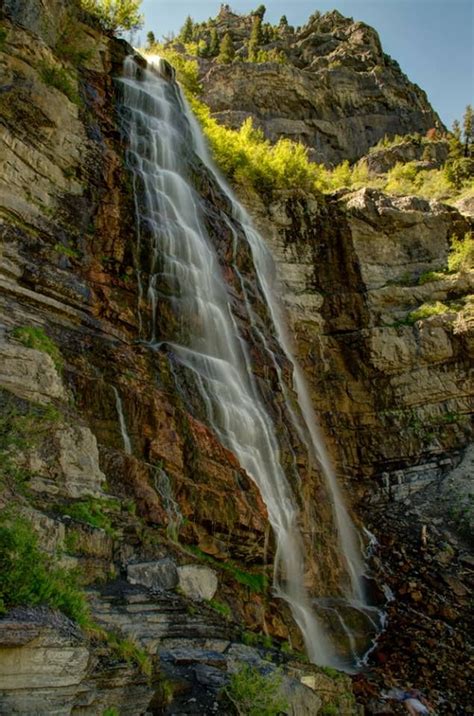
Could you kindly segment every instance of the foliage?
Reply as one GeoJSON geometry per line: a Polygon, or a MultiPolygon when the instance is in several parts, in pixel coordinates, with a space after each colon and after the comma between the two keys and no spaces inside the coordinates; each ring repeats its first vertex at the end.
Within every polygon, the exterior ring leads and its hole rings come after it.
{"type": "Polygon", "coordinates": [[[150,30],[147,34],[147,48],[148,50],[152,48],[156,43],[156,39],[154,33],[151,31],[150,30]]]}
{"type": "Polygon", "coordinates": [[[151,660],[148,654],[142,649],[130,638],[123,638],[116,633],[108,632],[106,636],[109,646],[118,658],[128,663],[132,663],[139,667],[144,675],[151,676],[153,668],[151,660]]]}
{"type": "Polygon", "coordinates": [[[118,510],[119,508],[117,501],[111,499],[87,497],[89,498],[71,504],[64,508],[64,514],[68,515],[72,518],[90,525],[96,528],[103,529],[109,536],[114,537],[117,532],[113,529],[110,517],[105,510],[118,510]]]}
{"type": "Polygon", "coordinates": [[[112,32],[136,30],[143,25],[143,17],[139,11],[141,0],[80,0],[84,10],[97,18],[104,30],[112,32]]]}
{"type": "Polygon", "coordinates": [[[80,587],[77,573],[56,566],[53,559],[39,550],[37,537],[30,524],[23,518],[2,515],[0,523],[0,571],[2,578],[0,585],[0,613],[15,606],[30,605],[46,605],[58,609],[82,626],[90,624],[89,610],[85,596],[80,587]]]}
{"type": "Polygon", "coordinates": [[[102,716],[120,716],[119,713],[118,709],[115,707],[108,707],[102,712],[102,716]]]}
{"type": "Polygon", "coordinates": [[[319,713],[323,716],[339,716],[337,715],[341,713],[339,709],[336,705],[332,704],[326,704],[321,710],[319,713]]]}
{"type": "Polygon", "coordinates": [[[54,250],[59,253],[70,258],[78,258],[80,254],[77,250],[59,243],[54,246],[54,250]]]}
{"type": "Polygon", "coordinates": [[[288,709],[288,702],[281,694],[282,677],[277,671],[267,676],[261,674],[257,669],[246,664],[231,676],[229,683],[225,688],[224,692],[235,707],[240,716],[277,716],[288,709]]]}
{"type": "Polygon", "coordinates": [[[210,34],[209,49],[208,53],[210,57],[214,57],[218,55],[220,50],[220,42],[218,33],[216,28],[213,27],[210,34]]]}
{"type": "Polygon", "coordinates": [[[188,545],[187,548],[192,554],[202,560],[212,564],[216,568],[229,572],[236,581],[246,586],[253,592],[263,592],[267,585],[267,576],[261,573],[253,573],[242,570],[232,562],[221,562],[208,555],[198,548],[192,545],[188,545]]]}
{"type": "Polygon", "coordinates": [[[21,401],[17,401],[10,393],[2,392],[0,396],[0,480],[13,480],[19,488],[30,476],[29,472],[18,465],[16,457],[20,454],[25,453],[28,447],[34,445],[38,438],[45,435],[50,431],[52,424],[58,420],[59,414],[53,406],[34,405],[30,404],[24,405],[21,401]]]}
{"type": "Polygon", "coordinates": [[[63,68],[44,61],[39,64],[39,70],[42,81],[47,85],[55,88],[63,94],[73,103],[77,105],[81,105],[82,101],[77,88],[77,82],[71,75],[71,73],[63,68]]]}
{"type": "Polygon", "coordinates": [[[409,313],[407,320],[407,324],[413,324],[418,321],[435,315],[445,314],[450,310],[448,306],[438,301],[432,303],[425,303],[415,310],[409,313]]]}
{"type": "Polygon", "coordinates": [[[262,21],[266,12],[266,7],[262,4],[261,3],[252,13],[252,15],[260,17],[262,21]]]}
{"type": "Polygon", "coordinates": [[[217,61],[220,63],[228,64],[232,62],[235,56],[235,52],[232,40],[230,33],[226,33],[220,46],[220,51],[217,57],[217,61]]]}
{"type": "Polygon", "coordinates": [[[49,355],[52,359],[57,369],[61,370],[63,366],[63,359],[60,351],[58,347],[46,333],[42,327],[29,326],[15,328],[12,332],[12,336],[24,346],[41,351],[49,355]]]}
{"type": "Polygon", "coordinates": [[[219,601],[215,599],[208,600],[208,605],[217,612],[223,616],[227,619],[231,619],[232,615],[232,611],[228,605],[219,601]]]}
{"type": "Polygon", "coordinates": [[[451,271],[456,272],[461,270],[474,269],[474,239],[471,231],[465,234],[463,241],[454,236],[451,238],[451,249],[448,258],[448,269],[451,271]]]}
{"type": "Polygon", "coordinates": [[[183,26],[180,31],[178,37],[183,43],[187,43],[193,41],[194,24],[192,18],[188,15],[183,26]]]}
{"type": "Polygon", "coordinates": [[[152,49],[153,52],[159,54],[162,58],[167,60],[175,69],[177,78],[188,95],[193,96],[198,95],[201,91],[202,87],[199,81],[199,70],[197,61],[185,59],[182,54],[170,47],[166,47],[162,45],[155,45],[152,49]]]}
{"type": "Polygon", "coordinates": [[[248,44],[248,58],[250,62],[256,62],[257,60],[258,50],[263,41],[262,24],[262,19],[259,15],[255,15],[253,19],[251,32],[250,37],[248,44]]]}

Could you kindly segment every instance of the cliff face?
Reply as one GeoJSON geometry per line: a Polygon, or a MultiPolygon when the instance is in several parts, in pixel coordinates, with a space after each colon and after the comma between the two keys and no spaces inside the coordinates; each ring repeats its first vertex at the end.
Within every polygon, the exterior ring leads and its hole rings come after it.
{"type": "MultiPolygon", "coordinates": [[[[79,566],[85,578],[95,621],[137,641],[155,660],[153,680],[97,636],[85,634],[57,613],[40,607],[11,609],[0,621],[0,713],[49,712],[95,714],[116,706],[122,714],[229,712],[217,695],[241,663],[272,669],[268,654],[284,665],[284,688],[295,716],[318,713],[325,705],[355,714],[347,678],[329,675],[269,647],[268,635],[301,648],[302,641],[287,609],[269,588],[274,547],[265,506],[253,482],[177,389],[170,357],[145,346],[139,316],[148,324],[152,313],[137,284],[135,204],[120,128],[120,93],[113,81],[130,49],[81,21],[70,3],[50,2],[46,13],[35,3],[6,3],[2,20],[0,120],[1,143],[0,406],[16,443],[1,443],[2,509],[11,504],[33,523],[43,549],[67,567],[79,566]]],[[[377,534],[394,505],[387,498],[403,498],[425,486],[433,488],[458,461],[469,438],[467,366],[472,354],[472,308],[467,297],[473,273],[463,272],[419,285],[419,275],[444,265],[452,235],[462,235],[469,228],[465,217],[446,206],[367,192],[324,199],[295,193],[273,196],[266,207],[256,198],[250,207],[278,260],[296,344],[335,463],[365,522],[378,513],[377,534]],[[408,312],[431,300],[443,301],[454,310],[408,326],[408,312]]],[[[320,547],[305,577],[317,595],[336,582],[340,565],[331,538],[331,516],[318,471],[309,465],[291,435],[285,461],[296,460],[304,480],[300,495],[305,540],[320,547]]],[[[227,200],[197,161],[191,168],[224,264],[232,241],[222,215],[230,211],[227,200]]],[[[257,377],[276,423],[283,429],[274,369],[259,346],[252,347],[257,377]]],[[[461,583],[455,628],[463,632],[466,604],[461,583]]],[[[158,307],[158,326],[174,320],[164,299],[158,307]]],[[[402,589],[390,572],[390,554],[385,554],[383,579],[402,589]]],[[[461,545],[443,573],[450,579],[465,546],[461,545]]],[[[450,683],[443,683],[439,691],[458,703],[450,683]]],[[[393,670],[410,659],[395,649],[393,670]]],[[[268,319],[253,286],[262,326],[268,319]]],[[[289,365],[280,351],[277,365],[288,374],[289,365]]],[[[238,257],[243,271],[249,266],[245,251],[238,257]]],[[[237,279],[230,269],[225,277],[231,288],[237,279]]],[[[440,625],[451,618],[435,613],[440,625]]]]}
{"type": "MultiPolygon", "coordinates": [[[[286,58],[285,65],[274,62],[234,62],[228,65],[200,59],[200,72],[203,85],[203,99],[218,121],[237,129],[247,117],[252,117],[256,127],[262,128],[266,136],[273,142],[282,137],[300,141],[308,147],[310,159],[328,165],[334,165],[346,159],[353,161],[361,157],[384,136],[414,132],[424,133],[432,127],[441,127],[440,120],[429,104],[425,93],[402,73],[397,63],[383,52],[377,32],[362,22],[355,22],[335,11],[311,18],[306,25],[294,31],[281,25],[277,36],[261,46],[263,50],[283,52],[286,58]]],[[[252,19],[221,11],[215,25],[221,37],[228,31],[234,40],[238,57],[245,54],[244,38],[249,39],[252,19]]]]}
{"type": "MultiPolygon", "coordinates": [[[[290,641],[299,649],[303,642],[284,604],[271,594],[273,544],[264,503],[253,482],[208,427],[192,415],[182,393],[177,391],[169,357],[151,350],[142,340],[140,321],[150,322],[151,309],[137,282],[135,205],[119,127],[120,93],[113,83],[130,48],[82,22],[74,4],[50,4],[46,15],[38,5],[6,5],[2,19],[1,174],[1,406],[16,443],[2,443],[2,510],[9,505],[33,525],[43,549],[67,568],[79,567],[84,577],[95,622],[103,628],[118,632],[117,640],[132,638],[157,662],[157,645],[163,663],[150,682],[124,651],[95,635],[91,638],[52,612],[38,607],[10,611],[0,622],[1,713],[29,713],[32,701],[40,714],[54,705],[57,713],[95,713],[117,706],[121,713],[164,712],[172,699],[167,682],[178,685],[172,708],[198,714],[218,706],[218,696],[233,671],[246,663],[268,668],[262,652],[241,643],[243,627],[256,631],[246,640],[261,645],[265,634],[290,641]],[[20,416],[29,422],[31,435],[26,438],[20,416]]],[[[352,712],[353,706],[347,679],[333,680],[315,668],[296,663],[285,671],[283,687],[298,713],[315,713],[326,703],[339,703],[352,712]]],[[[194,167],[196,185],[219,237],[219,215],[229,206],[201,167],[194,167]]],[[[320,590],[337,577],[337,554],[328,546],[327,560],[316,565],[320,590]]],[[[307,492],[318,490],[319,476],[307,465],[307,492]]],[[[330,544],[323,518],[310,535],[330,544]]],[[[157,321],[174,320],[163,302],[157,321]]]]}

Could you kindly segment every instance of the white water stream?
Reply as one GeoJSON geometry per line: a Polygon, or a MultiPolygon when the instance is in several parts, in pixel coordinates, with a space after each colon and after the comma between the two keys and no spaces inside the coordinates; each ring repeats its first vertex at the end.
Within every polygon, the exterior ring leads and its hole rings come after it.
{"type": "Polygon", "coordinates": [[[128,454],[132,454],[132,448],[130,438],[128,434],[127,428],[124,415],[122,401],[119,392],[115,386],[111,386],[114,393],[117,412],[119,419],[119,423],[125,452],[128,454]]]}
{"type": "MultiPolygon", "coordinates": [[[[231,450],[258,487],[266,505],[276,541],[275,592],[287,602],[304,637],[309,657],[315,663],[342,666],[304,588],[304,554],[298,523],[299,508],[281,461],[281,452],[274,424],[260,393],[252,370],[249,349],[239,329],[215,249],[207,232],[203,206],[190,178],[190,157],[197,154],[232,206],[232,222],[228,219],[235,243],[245,239],[250,247],[258,281],[274,325],[274,331],[283,351],[294,366],[294,387],[298,397],[301,417],[295,413],[279,371],[277,357],[272,356],[286,403],[286,412],[312,458],[318,461],[332,499],[341,552],[346,563],[350,584],[347,597],[350,604],[364,609],[361,581],[364,567],[357,534],[345,506],[319,431],[302,372],[293,357],[282,313],[273,292],[275,269],[269,252],[247,215],[215,168],[209,156],[200,130],[177,85],[161,75],[163,67],[159,58],[146,58],[155,69],[142,69],[133,58],[127,58],[124,69],[123,85],[124,126],[129,143],[128,158],[133,173],[138,225],[137,258],[141,252],[145,233],[152,243],[148,285],[144,287],[138,267],[141,296],[147,294],[152,310],[152,323],[149,340],[154,348],[166,351],[192,379],[206,409],[208,423],[225,446],[231,450]],[[157,309],[162,295],[172,305],[179,324],[179,330],[171,327],[169,335],[157,334],[157,309]],[[232,224],[242,227],[239,235],[232,224]]],[[[256,326],[255,314],[245,293],[245,281],[233,266],[241,281],[250,322],[256,326]]],[[[262,347],[268,353],[272,353],[262,334],[262,347]]],[[[122,428],[123,414],[117,404],[122,428]]]]}

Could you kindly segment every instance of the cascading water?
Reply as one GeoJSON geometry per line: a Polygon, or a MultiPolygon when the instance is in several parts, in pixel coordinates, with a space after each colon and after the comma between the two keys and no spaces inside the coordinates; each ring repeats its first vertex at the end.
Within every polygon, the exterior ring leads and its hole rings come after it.
{"type": "Polygon", "coordinates": [[[131,441],[128,433],[124,415],[122,401],[119,393],[116,387],[112,385],[112,389],[114,394],[117,412],[119,419],[121,434],[124,446],[124,449],[127,454],[132,454],[132,450],[131,441]]]}
{"type": "MultiPolygon", "coordinates": [[[[262,341],[278,373],[280,390],[286,401],[286,412],[307,448],[320,465],[332,498],[339,537],[351,583],[350,597],[362,606],[361,577],[364,565],[357,546],[357,536],[342,499],[321,439],[318,434],[302,373],[292,356],[281,312],[272,292],[274,268],[263,241],[253,228],[247,215],[213,166],[196,122],[177,85],[163,74],[163,66],[159,58],[148,58],[156,69],[144,68],[132,58],[127,58],[121,81],[123,88],[124,126],[129,145],[128,160],[133,173],[138,223],[137,263],[141,296],[147,294],[151,308],[150,346],[155,350],[166,350],[174,365],[197,390],[204,406],[208,423],[224,445],[231,450],[258,487],[266,505],[276,544],[274,579],[275,592],[287,602],[303,635],[309,656],[314,663],[342,666],[304,587],[304,551],[298,524],[299,508],[282,464],[281,451],[274,424],[254,376],[249,348],[244,339],[214,246],[208,233],[202,202],[191,181],[190,166],[199,158],[229,201],[231,217],[226,219],[236,244],[244,238],[250,249],[261,292],[274,325],[274,331],[283,351],[294,365],[294,382],[300,405],[299,416],[291,405],[278,362],[262,334],[262,341]],[[157,309],[162,296],[171,306],[176,319],[164,336],[162,327],[157,336],[157,309]],[[146,233],[152,245],[148,286],[143,286],[140,267],[142,238],[146,233]]],[[[233,266],[241,281],[248,321],[256,326],[257,321],[245,289],[245,280],[233,266]]]]}

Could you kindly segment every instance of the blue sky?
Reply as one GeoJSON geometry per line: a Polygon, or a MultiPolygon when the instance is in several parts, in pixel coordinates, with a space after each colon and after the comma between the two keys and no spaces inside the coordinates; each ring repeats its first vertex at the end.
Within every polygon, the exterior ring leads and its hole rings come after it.
{"type": "MultiPolygon", "coordinates": [[[[425,90],[431,103],[445,124],[450,128],[455,118],[461,118],[467,103],[474,104],[474,0],[331,0],[268,0],[264,3],[267,9],[266,20],[276,23],[283,13],[292,25],[303,25],[311,13],[317,10],[324,12],[336,8],[343,14],[368,23],[378,31],[385,51],[398,61],[405,74],[425,90]]],[[[142,7],[145,17],[145,30],[140,33],[143,40],[147,31],[152,30],[157,37],[178,31],[188,13],[198,22],[217,15],[221,0],[143,0],[142,7]]],[[[229,3],[232,9],[239,13],[246,13],[258,6],[260,1],[235,0],[229,3]]]]}

